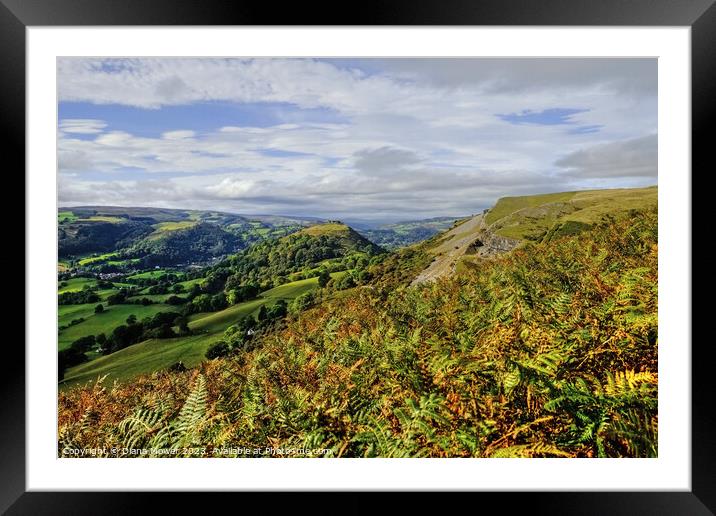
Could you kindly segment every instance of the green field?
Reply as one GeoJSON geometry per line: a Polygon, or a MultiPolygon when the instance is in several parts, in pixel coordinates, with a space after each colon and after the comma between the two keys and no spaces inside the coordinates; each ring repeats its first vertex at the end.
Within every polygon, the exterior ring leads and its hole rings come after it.
{"type": "MultiPolygon", "coordinates": [[[[235,305],[221,311],[212,313],[194,314],[189,325],[192,330],[200,333],[192,336],[158,340],[154,339],[133,345],[114,353],[68,369],[61,384],[62,388],[93,380],[99,376],[107,374],[110,380],[125,381],[137,375],[164,369],[181,360],[189,368],[204,360],[204,356],[209,346],[221,338],[225,329],[249,314],[256,314],[262,305],[270,306],[282,299],[288,302],[302,294],[318,287],[317,277],[285,284],[266,291],[256,299],[235,305]]],[[[168,305],[151,305],[144,307],[137,305],[117,305],[122,307],[154,309],[156,307],[165,307],[161,311],[167,311],[168,305]]],[[[139,318],[146,316],[129,310],[119,324],[123,323],[129,313],[134,313],[139,318]]],[[[89,320],[67,330],[81,327],[92,320],[89,320]]],[[[339,277],[346,272],[332,273],[333,278],[339,277]]],[[[91,317],[96,317],[93,312],[93,304],[91,317]]]]}
{"type": "MultiPolygon", "coordinates": [[[[282,299],[288,302],[302,294],[317,288],[318,281],[316,277],[308,279],[292,282],[271,289],[260,294],[259,298],[231,306],[219,312],[195,314],[188,326],[194,331],[222,332],[229,326],[237,322],[242,318],[251,314],[256,314],[262,305],[269,306],[282,299]]],[[[341,273],[333,273],[336,275],[341,273]]]]}
{"type": "Polygon", "coordinates": [[[186,291],[190,290],[194,285],[199,285],[203,280],[204,282],[204,278],[200,277],[201,278],[197,278],[183,281],[176,283],[182,285],[186,291]]]}
{"type": "Polygon", "coordinates": [[[129,276],[125,278],[129,280],[136,279],[155,279],[165,274],[173,272],[162,269],[157,269],[155,270],[147,271],[129,276]]]}
{"type": "Polygon", "coordinates": [[[92,216],[80,219],[77,219],[83,222],[87,221],[92,222],[103,222],[118,223],[123,221],[124,219],[120,217],[95,215],[97,216],[92,216]]]}
{"type": "Polygon", "coordinates": [[[91,361],[69,369],[60,385],[61,388],[93,381],[100,376],[109,375],[109,380],[127,381],[138,375],[164,369],[179,361],[183,362],[185,366],[192,367],[204,360],[204,355],[209,346],[221,337],[221,333],[214,333],[169,339],[151,339],[128,347],[109,355],[100,357],[91,361]]]}
{"type": "Polygon", "coordinates": [[[79,278],[73,278],[63,281],[68,284],[65,286],[59,287],[58,294],[61,294],[66,292],[81,291],[86,285],[91,287],[96,286],[97,280],[93,278],[77,277],[79,278]]]}
{"type": "Polygon", "coordinates": [[[118,252],[111,252],[100,255],[96,256],[92,256],[81,259],[78,261],[78,265],[83,266],[98,262],[104,261],[116,256],[117,256],[118,252]]]}
{"type": "Polygon", "coordinates": [[[77,218],[72,211],[62,211],[58,212],[58,222],[73,222],[78,219],[77,218]]]}
{"type": "Polygon", "coordinates": [[[58,308],[58,326],[68,325],[72,319],[85,318],[84,322],[69,327],[59,332],[58,343],[58,350],[66,349],[74,341],[81,337],[103,333],[108,334],[116,327],[125,323],[128,316],[133,314],[139,319],[152,316],[160,312],[177,311],[177,307],[163,304],[156,304],[147,306],[126,304],[105,306],[105,312],[98,314],[93,313],[96,303],[79,305],[63,305],[58,308]]]}
{"type": "Polygon", "coordinates": [[[194,331],[199,331],[211,333],[221,332],[247,315],[257,312],[262,305],[268,304],[269,300],[261,298],[237,304],[217,312],[207,313],[201,314],[191,320],[188,326],[194,331]]]}
{"type": "Polygon", "coordinates": [[[112,282],[113,285],[117,288],[123,288],[121,287],[128,288],[133,288],[137,286],[135,285],[130,283],[118,282],[112,282]]]}
{"type": "Polygon", "coordinates": [[[176,221],[162,222],[155,224],[153,224],[154,232],[149,235],[147,239],[154,240],[162,237],[167,232],[191,228],[197,224],[198,220],[185,220],[181,221],[176,221]]]}
{"type": "Polygon", "coordinates": [[[118,260],[108,260],[105,264],[112,265],[120,266],[129,265],[134,265],[142,261],[138,258],[130,258],[132,259],[118,260]]]}
{"type": "MultiPolygon", "coordinates": [[[[58,289],[58,294],[69,292],[75,292],[83,290],[85,286],[96,287],[97,283],[97,280],[93,278],[87,278],[82,277],[78,278],[73,278],[64,281],[68,284],[58,289]]],[[[126,283],[119,283],[112,283],[114,288],[99,290],[97,292],[102,301],[106,300],[109,295],[116,292],[116,289],[123,287],[130,288],[136,286],[126,283]]],[[[68,308],[66,305],[61,308],[68,308]]]]}

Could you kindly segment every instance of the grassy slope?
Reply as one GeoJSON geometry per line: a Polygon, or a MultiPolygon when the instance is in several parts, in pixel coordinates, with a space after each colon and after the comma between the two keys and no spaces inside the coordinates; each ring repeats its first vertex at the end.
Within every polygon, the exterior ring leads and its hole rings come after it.
{"type": "Polygon", "coordinates": [[[150,240],[157,240],[163,237],[168,232],[191,228],[196,225],[198,221],[194,220],[190,220],[186,221],[176,221],[162,222],[152,225],[156,229],[147,238],[150,240]]]}
{"type": "Polygon", "coordinates": [[[100,262],[108,260],[113,257],[117,256],[118,252],[111,252],[103,254],[96,256],[92,256],[78,260],[78,265],[82,266],[88,265],[96,262],[100,262]]]}
{"type": "Polygon", "coordinates": [[[177,283],[183,286],[185,290],[189,290],[194,285],[199,285],[205,279],[200,277],[201,278],[197,278],[184,281],[177,283]]]}
{"type": "Polygon", "coordinates": [[[165,368],[170,365],[180,361],[189,366],[195,365],[203,360],[207,347],[219,336],[213,335],[200,334],[195,336],[159,340],[155,339],[148,340],[128,347],[110,355],[100,357],[96,359],[68,370],[65,377],[65,381],[61,384],[62,388],[93,380],[99,376],[109,375],[112,380],[127,380],[137,375],[165,368]]]}
{"type": "Polygon", "coordinates": [[[58,289],[58,294],[74,291],[81,291],[86,285],[93,286],[98,282],[93,278],[88,278],[80,277],[78,278],[72,278],[66,281],[67,285],[58,289]]]}
{"type": "Polygon", "coordinates": [[[58,214],[58,222],[62,222],[65,221],[69,222],[73,222],[78,219],[77,218],[72,211],[59,211],[58,214]]]}
{"type": "MultiPolygon", "coordinates": [[[[289,301],[317,287],[317,277],[303,280],[285,284],[262,293],[259,298],[232,306],[222,311],[206,314],[196,314],[189,325],[194,332],[203,332],[189,337],[169,339],[151,339],[69,369],[65,375],[65,381],[61,384],[63,388],[93,380],[102,375],[109,374],[110,378],[124,381],[139,375],[166,368],[181,360],[188,368],[194,366],[204,360],[204,356],[209,346],[221,338],[225,329],[247,315],[257,313],[262,305],[272,305],[280,299],[289,301]]],[[[136,305],[117,305],[140,308],[166,307],[169,305],[151,305],[147,307],[136,305]]],[[[87,321],[71,328],[81,327],[91,321],[87,321]]],[[[334,278],[342,273],[333,273],[334,278]]],[[[140,313],[132,312],[139,318],[140,313]]],[[[123,318],[118,324],[124,323],[123,318]]]]}
{"type": "Polygon", "coordinates": [[[655,457],[657,452],[658,230],[655,210],[641,216],[626,215],[618,222],[573,236],[531,246],[487,262],[466,278],[450,278],[418,288],[356,289],[340,302],[323,303],[290,323],[280,334],[264,339],[260,347],[239,356],[208,361],[197,371],[142,378],[115,390],[99,389],[60,393],[59,426],[60,448],[67,443],[86,448],[103,446],[127,437],[116,431],[121,421],[141,409],[155,409],[138,446],[157,446],[158,428],[170,428],[191,390],[203,394],[206,379],[206,414],[190,435],[201,445],[233,446],[248,443],[289,448],[301,443],[328,450],[331,457],[655,457]],[[85,414],[93,417],[89,426],[85,414]]]}
{"type": "Polygon", "coordinates": [[[594,190],[519,197],[506,197],[499,200],[486,216],[485,221],[492,226],[496,233],[509,238],[538,240],[550,230],[566,223],[594,224],[607,215],[613,215],[630,210],[657,206],[658,191],[656,187],[631,189],[612,189],[594,190]]]}
{"type": "Polygon", "coordinates": [[[493,208],[491,208],[485,218],[487,223],[491,224],[509,215],[518,210],[529,207],[539,206],[547,203],[568,201],[574,196],[576,192],[563,192],[559,193],[536,195],[532,196],[504,197],[499,199],[493,208]]]}
{"type": "Polygon", "coordinates": [[[171,231],[175,230],[188,228],[196,225],[196,221],[184,221],[162,222],[154,225],[156,232],[162,232],[171,231]]]}
{"type": "Polygon", "coordinates": [[[132,279],[154,279],[164,274],[166,274],[173,271],[169,271],[162,269],[157,269],[155,270],[148,271],[128,276],[127,275],[127,279],[131,280],[132,279]]]}
{"type": "Polygon", "coordinates": [[[301,230],[296,234],[304,234],[313,236],[328,235],[335,235],[343,233],[349,233],[349,227],[343,224],[333,223],[325,223],[323,224],[318,224],[301,230]]]}
{"type": "Polygon", "coordinates": [[[85,221],[92,222],[99,222],[120,223],[125,219],[119,217],[109,216],[104,216],[100,215],[98,216],[93,216],[77,219],[81,222],[85,221]]]}
{"type": "Polygon", "coordinates": [[[153,315],[159,312],[177,311],[176,307],[164,304],[157,304],[145,306],[128,304],[105,306],[105,311],[100,314],[94,314],[95,303],[78,305],[64,305],[59,307],[58,314],[58,322],[60,326],[67,325],[71,320],[83,317],[85,321],[61,331],[58,338],[58,350],[66,349],[74,340],[84,336],[102,333],[108,334],[116,327],[125,323],[128,316],[133,314],[139,319],[153,315]]]}

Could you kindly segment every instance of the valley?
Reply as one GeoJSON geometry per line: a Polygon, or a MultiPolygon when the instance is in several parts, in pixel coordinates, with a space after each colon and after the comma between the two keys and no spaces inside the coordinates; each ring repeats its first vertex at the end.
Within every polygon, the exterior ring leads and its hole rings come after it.
{"type": "MultiPolygon", "coordinates": [[[[173,410],[150,413],[168,426],[185,397],[196,395],[200,377],[221,400],[238,395],[240,410],[221,428],[249,439],[278,432],[323,445],[337,456],[405,456],[449,454],[453,456],[576,456],[651,453],[653,425],[630,417],[619,387],[587,402],[622,422],[626,431],[643,434],[640,451],[624,449],[617,437],[567,441],[561,429],[572,425],[581,432],[570,397],[580,389],[582,378],[605,385],[633,385],[650,422],[656,378],[656,188],[571,192],[499,199],[493,207],[470,217],[458,219],[418,242],[386,250],[339,220],[303,221],[277,227],[249,223],[249,236],[233,233],[246,246],[226,255],[227,247],[204,265],[189,263],[144,267],[149,255],[135,255],[136,264],[118,266],[111,275],[104,269],[153,241],[179,246],[162,234],[173,233],[200,240],[208,233],[185,233],[200,224],[188,219],[153,222],[153,230],[125,248],[96,250],[94,256],[64,259],[65,269],[58,273],[61,430],[64,435],[76,435],[67,416],[82,395],[111,408],[121,396],[135,398],[147,392],[173,410]],[[507,435],[515,414],[529,429],[510,444],[495,437],[507,435]],[[408,429],[417,424],[434,429],[426,441],[415,441],[408,429]],[[294,423],[287,427],[264,411],[285,410],[294,423]],[[330,407],[315,427],[317,407],[330,407]],[[615,331],[624,339],[604,349],[615,331]],[[349,414],[349,420],[337,421],[338,413],[349,414]],[[474,434],[475,420],[485,421],[474,434]],[[560,424],[541,424],[556,418],[560,424]]],[[[93,214],[66,209],[58,216],[72,224],[123,224],[106,220],[121,213],[93,207],[93,214]]],[[[101,415],[93,435],[99,437],[121,421],[97,406],[101,415]]],[[[175,217],[162,211],[151,217],[175,217]]]]}

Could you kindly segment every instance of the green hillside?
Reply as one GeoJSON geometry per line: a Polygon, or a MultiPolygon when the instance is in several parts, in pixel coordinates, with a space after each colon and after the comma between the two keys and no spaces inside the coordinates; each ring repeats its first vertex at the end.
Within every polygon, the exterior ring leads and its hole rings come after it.
{"type": "MultiPolygon", "coordinates": [[[[406,251],[369,268],[374,282],[347,291],[297,315],[275,333],[268,333],[256,345],[223,358],[203,362],[192,370],[142,376],[111,390],[100,385],[60,392],[58,421],[59,447],[103,448],[130,439],[134,446],[144,448],[176,447],[188,439],[197,446],[268,446],[285,449],[324,449],[330,457],[657,457],[658,311],[658,217],[654,208],[631,211],[593,224],[588,231],[533,243],[486,261],[464,273],[414,287],[403,286],[400,272],[423,260],[423,253],[406,251]],[[182,431],[175,430],[191,408],[192,423],[182,431]]],[[[125,349],[122,353],[143,353],[150,343],[125,349]]],[[[178,351],[165,361],[193,355],[178,351]]],[[[302,456],[287,450],[283,456],[302,456]]],[[[139,364],[155,354],[131,362],[139,364]]]]}
{"type": "Polygon", "coordinates": [[[208,269],[205,275],[209,283],[221,283],[225,285],[224,290],[230,290],[235,285],[255,284],[265,290],[292,281],[311,278],[319,275],[320,271],[335,272],[352,269],[364,269],[372,259],[383,253],[383,250],[346,225],[339,223],[331,222],[324,224],[318,224],[281,238],[261,241],[208,269]]]}
{"type": "Polygon", "coordinates": [[[102,356],[93,360],[69,369],[66,374],[65,379],[60,384],[61,389],[95,380],[99,377],[107,375],[107,379],[111,382],[115,380],[127,381],[141,374],[145,374],[163,370],[180,361],[190,367],[195,366],[205,359],[204,355],[209,346],[220,337],[220,334],[202,334],[193,336],[167,339],[151,339],[125,348],[110,355],[102,356]]]}
{"type": "MultiPolygon", "coordinates": [[[[258,298],[232,306],[217,312],[195,314],[188,326],[196,335],[165,339],[150,339],[68,369],[61,385],[62,389],[92,380],[106,374],[112,380],[126,381],[140,374],[145,374],[163,370],[180,361],[187,367],[193,367],[206,359],[205,354],[209,346],[219,340],[227,328],[247,315],[256,315],[262,305],[270,306],[280,300],[289,301],[318,287],[318,277],[285,284],[262,293],[258,298]]],[[[85,335],[84,331],[90,328],[98,333],[107,326],[99,326],[109,322],[104,316],[112,317],[111,328],[122,324],[131,311],[140,319],[158,312],[176,309],[167,305],[150,305],[146,307],[138,305],[111,306],[106,314],[94,315],[93,311],[88,321],[72,328],[72,339],[61,333],[60,349],[65,349],[74,339],[85,335]]],[[[79,313],[80,305],[72,305],[67,308],[77,308],[79,313]]],[[[334,273],[332,277],[339,277],[341,273],[334,273]]]]}
{"type": "Polygon", "coordinates": [[[324,237],[332,242],[335,242],[342,247],[344,251],[360,251],[373,254],[380,253],[382,249],[347,225],[335,221],[322,224],[317,224],[303,229],[295,234],[284,237],[284,240],[292,240],[302,236],[320,237],[324,237]]]}
{"type": "Polygon", "coordinates": [[[265,238],[277,238],[296,231],[308,224],[306,220],[287,217],[253,217],[212,211],[96,206],[85,206],[58,209],[58,245],[59,255],[62,260],[62,273],[78,269],[82,272],[103,273],[128,272],[154,266],[175,266],[195,262],[207,262],[214,258],[226,256],[265,238]]]}
{"type": "Polygon", "coordinates": [[[496,234],[513,239],[538,241],[542,239],[576,232],[587,228],[607,216],[613,216],[631,210],[647,209],[657,206],[658,187],[635,189],[612,189],[557,193],[541,195],[502,198],[485,214],[485,222],[496,234]]]}
{"type": "Polygon", "coordinates": [[[96,335],[102,333],[108,334],[116,327],[123,324],[130,315],[134,315],[140,320],[146,317],[150,317],[160,312],[178,311],[176,307],[164,304],[154,304],[146,306],[131,304],[124,304],[105,306],[105,310],[97,315],[94,310],[97,303],[60,306],[58,312],[58,326],[65,326],[79,318],[84,318],[84,321],[59,331],[58,344],[58,350],[67,349],[73,341],[88,335],[96,335]]]}
{"type": "Polygon", "coordinates": [[[192,330],[213,332],[223,331],[229,326],[245,316],[257,312],[262,305],[274,303],[280,299],[287,301],[293,300],[300,295],[315,289],[318,285],[318,278],[313,278],[293,282],[282,285],[261,293],[258,299],[253,300],[238,304],[217,312],[206,314],[199,314],[188,324],[192,330]]]}
{"type": "MultiPolygon", "coordinates": [[[[345,225],[329,223],[316,225],[288,236],[261,241],[212,267],[184,272],[157,264],[137,272],[113,276],[115,283],[91,278],[70,278],[60,283],[59,336],[60,365],[64,386],[84,381],[98,371],[110,368],[114,378],[129,379],[138,371],[153,372],[157,363],[166,368],[173,364],[159,358],[146,361],[146,365],[136,364],[143,350],[166,348],[161,357],[174,357],[173,348],[191,353],[196,360],[203,360],[208,347],[221,338],[226,329],[248,315],[257,316],[262,307],[271,307],[280,301],[289,302],[321,285],[331,291],[351,288],[367,278],[365,270],[380,249],[345,225]],[[186,348],[186,338],[195,344],[186,348]],[[177,317],[166,319],[169,313],[175,313],[177,317]],[[126,350],[142,344],[139,349],[126,350]],[[101,303],[104,310],[96,308],[101,303]]],[[[146,259],[162,259],[164,250],[180,249],[186,256],[194,256],[204,244],[204,232],[225,232],[216,226],[194,221],[188,223],[164,220],[156,225],[158,236],[143,240],[143,245],[150,245],[146,259]],[[172,244],[178,238],[187,241],[181,245],[172,244]]],[[[310,304],[310,298],[304,298],[302,306],[310,304]]]]}

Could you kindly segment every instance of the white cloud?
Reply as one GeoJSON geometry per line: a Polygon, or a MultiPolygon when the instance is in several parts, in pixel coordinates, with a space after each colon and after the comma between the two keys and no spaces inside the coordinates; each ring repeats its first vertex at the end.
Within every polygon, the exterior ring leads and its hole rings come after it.
{"type": "Polygon", "coordinates": [[[576,151],[556,161],[557,166],[567,169],[567,173],[575,177],[588,178],[657,177],[658,162],[657,141],[657,135],[653,134],[639,138],[597,145],[576,151]]]}
{"type": "Polygon", "coordinates": [[[216,101],[252,104],[268,110],[277,103],[288,108],[276,111],[277,124],[258,127],[222,122],[209,130],[188,118],[156,135],[113,127],[112,120],[61,120],[58,143],[61,203],[78,203],[143,204],[308,215],[405,218],[409,216],[472,213],[491,205],[498,196],[584,188],[600,178],[615,184],[656,175],[655,138],[641,142],[642,135],[656,132],[655,66],[648,60],[594,60],[385,60],[327,61],[308,59],[95,59],[65,58],[58,60],[59,100],[131,106],[160,111],[162,107],[216,101]],[[585,109],[572,117],[573,125],[513,125],[496,117],[496,113],[537,112],[553,108],[585,109]],[[317,109],[332,116],[307,120],[303,111],[317,109]],[[599,127],[592,132],[573,134],[578,127],[599,127]]]}
{"type": "Polygon", "coordinates": [[[175,130],[162,133],[162,138],[168,140],[179,140],[190,139],[195,136],[195,132],[190,130],[175,130]]]}
{"type": "Polygon", "coordinates": [[[64,119],[60,121],[59,128],[62,132],[77,134],[94,134],[101,133],[103,129],[108,125],[103,120],[85,119],[64,119]]]}

